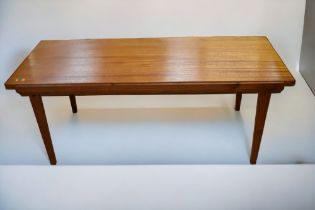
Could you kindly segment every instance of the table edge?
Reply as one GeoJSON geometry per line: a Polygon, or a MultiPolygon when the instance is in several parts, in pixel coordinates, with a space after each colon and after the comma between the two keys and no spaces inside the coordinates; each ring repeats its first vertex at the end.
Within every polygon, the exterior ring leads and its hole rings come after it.
{"type": "Polygon", "coordinates": [[[194,82],[150,83],[109,83],[95,84],[91,83],[75,84],[28,85],[24,85],[22,84],[15,86],[6,85],[6,89],[11,89],[16,90],[21,96],[34,95],[45,95],[49,96],[68,95],[72,94],[77,95],[143,95],[166,94],[224,94],[241,92],[239,93],[250,93],[267,92],[278,93],[282,91],[285,86],[294,86],[295,80],[290,83],[278,82],[197,82],[199,83],[194,82]]]}

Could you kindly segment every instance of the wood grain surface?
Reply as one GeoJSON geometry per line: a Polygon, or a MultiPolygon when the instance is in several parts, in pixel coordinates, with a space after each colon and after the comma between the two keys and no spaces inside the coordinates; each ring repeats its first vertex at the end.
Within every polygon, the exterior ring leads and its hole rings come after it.
{"type": "MultiPolygon", "coordinates": [[[[152,94],[159,93],[158,89],[163,86],[165,93],[196,93],[189,86],[198,88],[213,89],[214,85],[224,87],[232,86],[226,90],[217,92],[238,92],[243,88],[250,87],[254,93],[257,86],[259,90],[273,86],[281,87],[294,85],[295,81],[285,65],[266,37],[174,37],[172,38],[140,38],[118,39],[62,40],[41,41],[11,76],[5,84],[7,89],[14,89],[25,94],[32,93],[47,95],[62,95],[62,90],[68,90],[66,94],[92,94],[98,90],[105,94],[131,94],[135,93],[143,94],[150,93],[150,90],[144,91],[139,89],[151,89],[152,94]]],[[[202,94],[207,91],[198,91],[202,94]]]]}

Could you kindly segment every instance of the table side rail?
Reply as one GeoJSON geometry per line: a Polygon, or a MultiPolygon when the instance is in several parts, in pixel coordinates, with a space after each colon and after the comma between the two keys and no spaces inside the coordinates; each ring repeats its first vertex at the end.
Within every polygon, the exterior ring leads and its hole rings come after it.
{"type": "Polygon", "coordinates": [[[171,83],[155,84],[149,83],[147,84],[99,84],[95,84],[55,85],[20,86],[14,88],[20,95],[25,96],[33,95],[52,96],[82,95],[156,95],[179,94],[222,94],[245,93],[257,93],[261,92],[280,93],[284,89],[285,83],[243,83],[237,84],[233,83],[217,84],[207,84],[181,83],[177,84],[171,83]]]}

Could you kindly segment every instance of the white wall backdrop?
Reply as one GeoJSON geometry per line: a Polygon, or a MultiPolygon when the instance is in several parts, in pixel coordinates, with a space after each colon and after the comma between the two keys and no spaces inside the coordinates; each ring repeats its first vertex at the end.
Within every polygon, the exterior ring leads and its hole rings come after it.
{"type": "MultiPolygon", "coordinates": [[[[43,39],[67,39],[117,37],[197,36],[228,35],[267,35],[292,72],[297,71],[301,44],[305,4],[305,0],[0,0],[0,80],[1,84],[0,93],[0,164],[48,163],[34,116],[27,98],[20,97],[13,91],[5,91],[3,84],[16,67],[38,42],[43,39]]],[[[157,155],[151,158],[155,163],[167,162],[168,155],[175,154],[186,154],[186,159],[179,155],[178,160],[209,163],[207,154],[211,153],[228,158],[220,163],[242,163],[248,161],[247,147],[243,145],[244,134],[242,130],[242,119],[221,108],[212,111],[207,109],[190,111],[184,110],[142,110],[149,107],[233,107],[233,96],[153,96],[107,96],[96,98],[78,98],[79,114],[75,120],[69,111],[70,107],[67,98],[58,98],[46,99],[47,113],[57,157],[63,163],[74,163],[72,157],[87,158],[85,163],[97,163],[98,155],[112,163],[118,153],[115,148],[124,150],[125,160],[133,159],[125,152],[131,149],[134,153],[134,162],[146,157],[150,163],[150,154],[157,155]],[[193,131],[192,124],[178,125],[168,125],[168,117],[174,112],[178,119],[183,121],[198,118],[200,122],[214,120],[212,124],[204,124],[193,131]],[[158,145],[138,150],[133,148],[142,148],[144,142],[130,143],[140,138],[139,132],[147,139],[152,138],[152,142],[161,142],[160,151],[165,151],[165,143],[168,147],[168,154],[161,152],[154,153],[158,145]],[[154,116],[158,119],[163,118],[161,125],[165,132],[161,132],[158,126],[152,126],[144,120],[138,127],[136,123],[139,116],[145,120],[147,116],[154,116]],[[231,141],[216,141],[231,138],[239,139],[240,145],[230,145],[225,154],[219,149],[226,147],[231,141]],[[125,113],[121,124],[110,124],[120,113],[125,113]],[[82,140],[101,139],[93,143],[94,147],[87,152],[87,143],[82,140]],[[100,112],[93,109],[98,106],[115,110],[103,110],[103,117],[99,116],[100,112]],[[222,144],[202,146],[207,140],[211,139],[222,144]],[[141,108],[136,111],[116,110],[121,107],[141,108]],[[225,132],[225,125],[219,126],[224,121],[235,132],[225,132]],[[191,149],[196,139],[200,140],[199,148],[191,149]],[[184,142],[175,138],[186,138],[186,146],[175,146],[184,142]],[[221,129],[221,132],[202,136],[204,132],[217,131],[221,129]],[[102,147],[97,145],[104,143],[102,138],[112,140],[102,147]],[[77,154],[70,148],[72,144],[77,144],[77,154]],[[119,144],[116,138],[127,139],[119,144]],[[188,134],[182,131],[192,129],[192,133],[188,134]],[[107,127],[103,124],[96,125],[101,122],[110,123],[107,127]],[[102,153],[103,147],[110,149],[102,153]],[[127,132],[137,132],[130,136],[127,132]],[[240,158],[237,151],[243,152],[240,158]],[[168,145],[170,141],[174,141],[172,146],[168,145]],[[234,123],[229,123],[230,116],[234,123]],[[167,116],[161,118],[161,113],[167,116]],[[117,132],[123,136],[117,137],[117,132]],[[87,125],[81,125],[84,121],[87,125]],[[85,107],[85,111],[80,109],[85,107]],[[207,148],[212,148],[211,152],[207,148]]],[[[312,128],[314,123],[310,115],[314,101],[306,102],[301,99],[300,91],[309,98],[304,82],[300,88],[290,89],[291,96],[279,94],[271,101],[278,101],[280,105],[271,105],[271,112],[278,117],[274,124],[268,124],[265,133],[265,139],[270,139],[270,144],[261,148],[261,155],[265,151],[272,154],[265,162],[313,162],[314,158],[313,147],[315,143],[312,139],[315,135],[312,128]],[[292,133],[287,132],[292,122],[299,122],[292,133]],[[300,112],[296,113],[292,101],[298,104],[300,112]],[[287,147],[284,153],[278,153],[279,148],[283,148],[283,143],[287,147]],[[290,108],[283,109],[282,103],[292,104],[290,108]],[[287,113],[291,113],[290,119],[286,119],[287,113]],[[302,132],[305,140],[299,140],[302,132]]],[[[251,139],[255,101],[255,96],[245,96],[243,105],[249,104],[248,112],[243,112],[247,139],[251,139]]],[[[216,158],[209,162],[219,163],[216,158]]],[[[151,142],[144,143],[149,147],[151,142]]],[[[85,161],[76,160],[80,164],[85,161]]]]}
{"type": "Polygon", "coordinates": [[[305,0],[172,0],[54,0],[0,0],[0,55],[1,83],[5,80],[38,41],[42,39],[63,39],[86,38],[119,37],[141,37],[205,35],[267,35],[275,46],[291,70],[296,70],[298,62],[300,50],[304,16],[305,0]]]}

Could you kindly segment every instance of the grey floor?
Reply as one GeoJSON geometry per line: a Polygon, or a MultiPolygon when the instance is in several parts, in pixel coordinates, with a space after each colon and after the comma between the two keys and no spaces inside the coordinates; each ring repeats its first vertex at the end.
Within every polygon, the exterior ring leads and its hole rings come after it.
{"type": "Polygon", "coordinates": [[[260,165],[256,166],[244,165],[171,165],[137,166],[133,165],[97,166],[0,166],[0,210],[22,209],[59,209],[76,209],[145,210],[214,210],[218,209],[235,210],[250,210],[254,209],[265,210],[308,210],[315,209],[314,195],[315,191],[315,165],[260,165]]]}
{"type": "MultiPolygon", "coordinates": [[[[67,97],[57,97],[43,98],[57,158],[59,165],[132,164],[248,164],[257,95],[244,95],[240,113],[233,110],[235,95],[197,95],[193,96],[99,96],[77,97],[78,114],[72,115],[70,103],[67,97]]],[[[261,148],[257,164],[278,164],[315,163],[315,98],[300,75],[296,72],[297,83],[295,87],[288,87],[281,94],[273,95],[271,101],[261,148]]],[[[45,165],[49,164],[40,135],[28,98],[19,96],[13,91],[2,91],[0,103],[1,112],[0,121],[0,165],[45,165]]]]}

